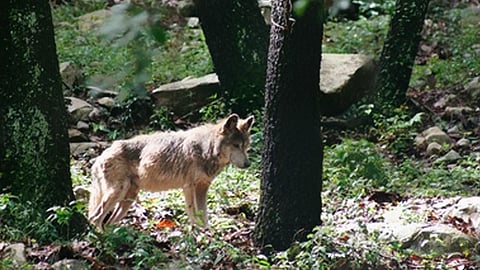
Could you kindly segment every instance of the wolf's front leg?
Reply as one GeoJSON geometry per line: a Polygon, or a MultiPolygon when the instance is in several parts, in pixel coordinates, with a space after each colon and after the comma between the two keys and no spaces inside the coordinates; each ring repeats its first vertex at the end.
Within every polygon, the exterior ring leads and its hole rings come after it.
{"type": "Polygon", "coordinates": [[[206,193],[208,189],[208,184],[207,186],[199,184],[191,184],[183,188],[184,197],[185,195],[186,209],[187,213],[192,224],[197,224],[203,226],[207,226],[207,218],[206,213],[207,215],[206,204],[206,193]]]}
{"type": "Polygon", "coordinates": [[[207,201],[207,193],[209,186],[209,184],[202,183],[198,183],[195,187],[195,213],[197,218],[201,221],[203,226],[207,227],[208,225],[207,201]]]}

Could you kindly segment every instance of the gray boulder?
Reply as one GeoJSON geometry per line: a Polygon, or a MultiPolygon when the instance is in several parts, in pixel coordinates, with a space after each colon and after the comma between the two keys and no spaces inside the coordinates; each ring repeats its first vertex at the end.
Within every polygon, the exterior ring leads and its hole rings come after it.
{"type": "Polygon", "coordinates": [[[163,85],[153,90],[152,94],[155,100],[156,106],[165,106],[179,114],[184,114],[201,107],[209,103],[212,96],[219,93],[220,87],[218,78],[216,74],[210,74],[199,78],[187,78],[181,81],[171,83],[163,85]]]}
{"type": "Polygon", "coordinates": [[[88,122],[89,118],[89,114],[93,111],[94,107],[92,105],[85,101],[81,99],[73,97],[66,97],[67,107],[68,112],[70,116],[72,123],[76,123],[80,121],[88,122]]]}
{"type": "MultiPolygon", "coordinates": [[[[364,55],[352,54],[322,54],[322,64],[320,72],[320,90],[324,95],[320,100],[319,106],[324,115],[336,115],[348,109],[351,105],[373,89],[375,78],[375,72],[376,66],[372,58],[364,55]]],[[[179,114],[187,113],[199,108],[207,104],[211,101],[209,98],[214,95],[220,93],[220,86],[218,78],[216,74],[210,74],[200,78],[188,78],[181,81],[162,85],[151,92],[158,106],[167,106],[173,111],[179,114]]]]}

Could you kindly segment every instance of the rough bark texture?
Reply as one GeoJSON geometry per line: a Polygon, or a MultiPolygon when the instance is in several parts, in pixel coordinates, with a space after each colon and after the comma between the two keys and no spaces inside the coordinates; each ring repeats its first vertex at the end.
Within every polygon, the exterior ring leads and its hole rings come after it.
{"type": "Polygon", "coordinates": [[[388,113],[390,108],[398,107],[406,101],[406,93],[409,83],[413,66],[418,49],[424,22],[428,6],[429,0],[397,0],[396,5],[395,12],[390,24],[390,28],[385,41],[380,59],[378,80],[376,86],[376,94],[377,92],[376,104],[379,110],[383,113],[388,113]]]}
{"type": "Polygon", "coordinates": [[[268,44],[268,29],[261,14],[256,0],[194,0],[201,22],[202,27],[215,68],[225,94],[224,96],[232,111],[244,115],[263,106],[266,59],[268,44]]]}
{"type": "Polygon", "coordinates": [[[263,169],[261,187],[260,207],[255,230],[255,239],[258,246],[265,248],[271,247],[276,250],[286,249],[294,240],[303,239],[313,227],[320,224],[321,206],[322,167],[323,148],[320,131],[319,112],[317,101],[319,93],[319,76],[321,56],[321,46],[323,30],[322,1],[311,0],[307,9],[302,15],[294,16],[290,13],[292,9],[290,0],[280,0],[273,3],[272,25],[270,39],[265,99],[266,103],[264,137],[263,169]]]}
{"type": "Polygon", "coordinates": [[[33,201],[40,211],[55,205],[64,205],[73,199],[72,186],[69,167],[69,150],[66,120],[66,108],[64,103],[58,65],[50,7],[47,0],[4,0],[0,5],[0,131],[0,192],[9,192],[18,196],[23,200],[33,201]]]}

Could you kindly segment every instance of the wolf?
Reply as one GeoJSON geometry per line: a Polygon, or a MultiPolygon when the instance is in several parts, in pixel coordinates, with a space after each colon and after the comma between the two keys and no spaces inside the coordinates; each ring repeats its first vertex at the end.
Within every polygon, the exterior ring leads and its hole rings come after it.
{"type": "Polygon", "coordinates": [[[92,180],[89,203],[89,221],[101,230],[104,224],[113,224],[119,221],[125,216],[140,190],[155,192],[182,188],[185,200],[187,213],[191,223],[203,226],[208,226],[207,210],[207,192],[213,180],[226,165],[231,164],[239,168],[246,168],[250,166],[247,151],[250,145],[250,131],[254,121],[253,115],[243,120],[236,113],[215,124],[205,124],[185,131],[157,132],[147,135],[139,135],[127,140],[117,140],[97,158],[92,167],[92,180]]]}

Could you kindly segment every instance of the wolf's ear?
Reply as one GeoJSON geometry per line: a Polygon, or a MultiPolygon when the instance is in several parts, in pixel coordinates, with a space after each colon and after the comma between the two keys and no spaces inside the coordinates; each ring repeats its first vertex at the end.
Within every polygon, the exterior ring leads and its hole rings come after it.
{"type": "Polygon", "coordinates": [[[224,122],[220,130],[220,134],[226,134],[227,132],[232,130],[236,128],[239,118],[240,117],[236,114],[231,114],[224,122]]]}
{"type": "Polygon", "coordinates": [[[249,132],[254,122],[254,116],[251,116],[246,119],[241,121],[240,121],[239,125],[239,129],[245,131],[249,132]]]}

